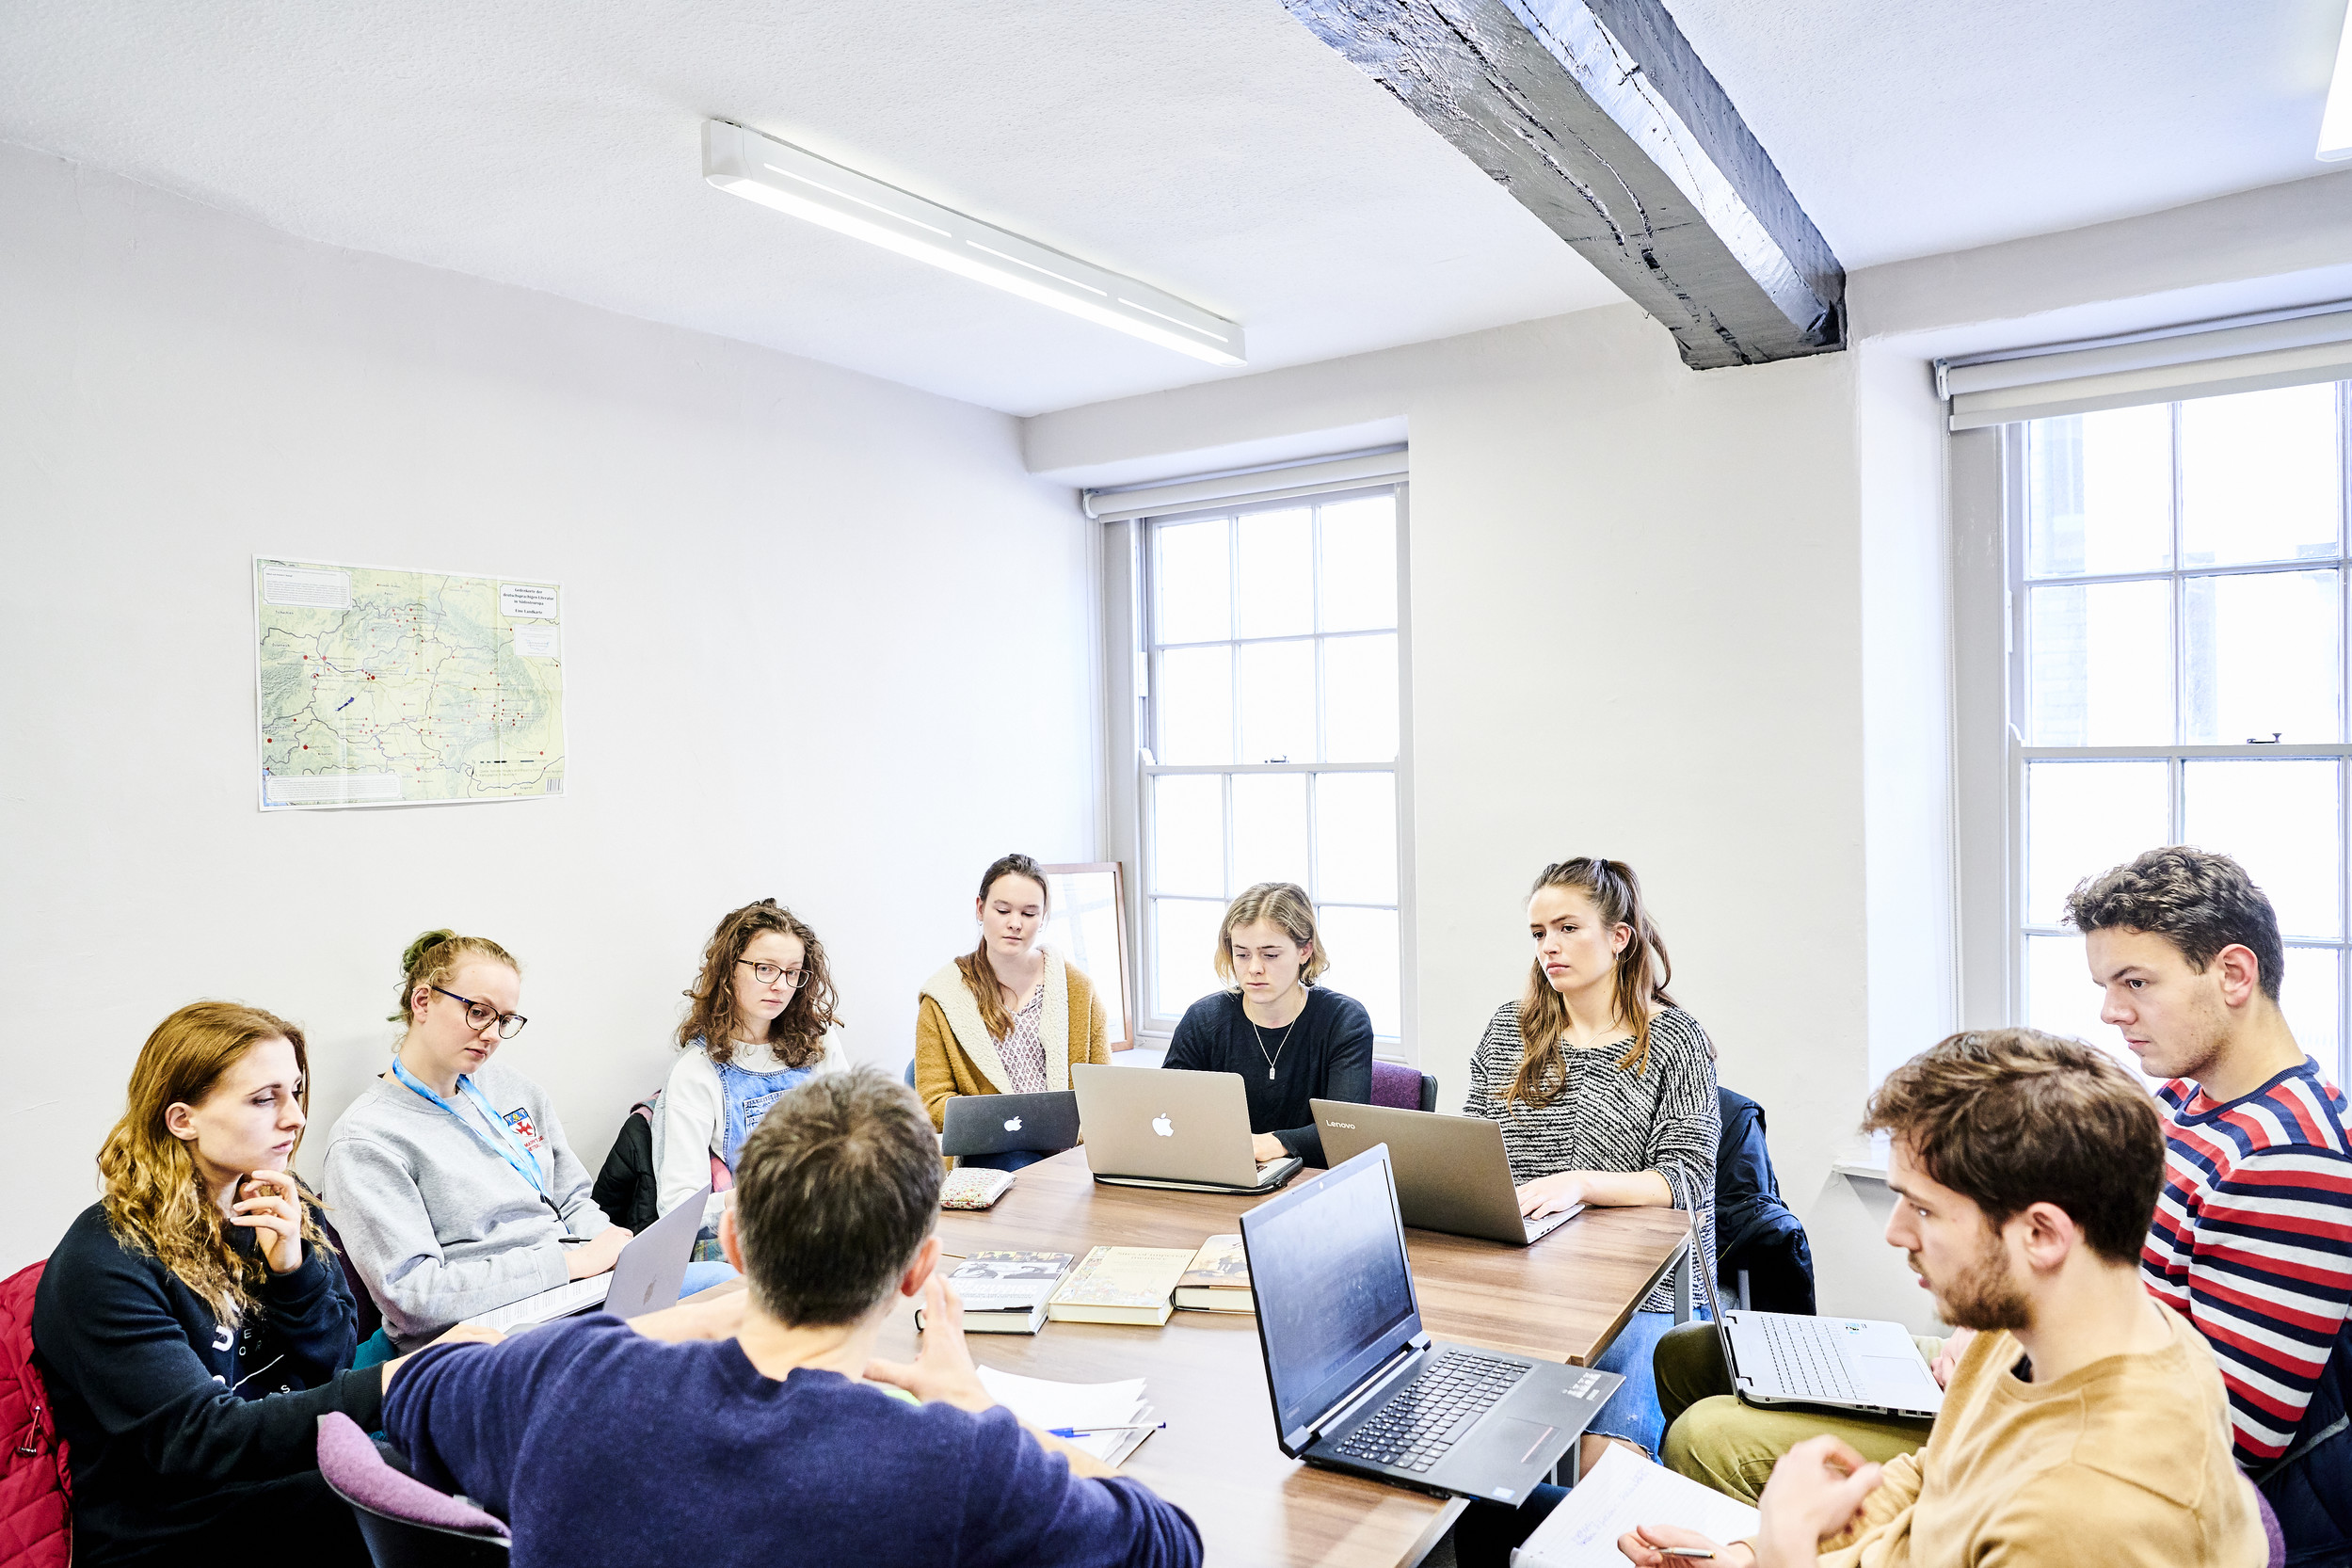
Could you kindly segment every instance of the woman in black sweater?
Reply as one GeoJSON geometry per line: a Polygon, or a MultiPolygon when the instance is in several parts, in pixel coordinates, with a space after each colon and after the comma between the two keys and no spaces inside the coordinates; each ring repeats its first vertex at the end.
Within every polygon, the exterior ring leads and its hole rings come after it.
{"type": "Polygon", "coordinates": [[[1313,1167],[1327,1163],[1309,1100],[1315,1098],[1363,1103],[1369,1101],[1374,1035],[1368,1012],[1359,1001],[1314,984],[1329,966],[1307,894],[1293,883],[1263,883],[1248,888],[1230,904],[1221,923],[1213,965],[1232,989],[1197,1000],[1181,1016],[1163,1064],[1166,1068],[1239,1073],[1244,1082],[1256,1159],[1262,1163],[1292,1153],[1313,1167]]]}
{"type": "Polygon", "coordinates": [[[350,1512],[316,1472],[316,1416],[334,1410],[375,1431],[392,1365],[347,1371],[357,1336],[354,1302],[290,1164],[307,1116],[306,1048],[299,1030],[264,1012],[226,1002],[199,1002],[174,1012],[149,1037],[131,1078],[128,1109],[98,1156],[106,1196],[79,1216],[51,1257],[38,1286],[33,1324],[36,1356],[71,1456],[75,1560],[81,1564],[193,1563],[274,1551],[292,1542],[306,1563],[364,1565],[370,1560],[350,1512]]]}

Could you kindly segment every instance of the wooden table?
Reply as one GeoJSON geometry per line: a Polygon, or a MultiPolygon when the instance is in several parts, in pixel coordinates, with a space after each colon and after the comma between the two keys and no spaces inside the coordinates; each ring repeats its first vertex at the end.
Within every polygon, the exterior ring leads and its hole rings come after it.
{"type": "MultiPolygon", "coordinates": [[[[1143,1376],[1169,1429],[1153,1434],[1122,1467],[1192,1515],[1214,1568],[1252,1564],[1327,1564],[1336,1568],[1410,1568],[1448,1529],[1465,1504],[1304,1465],[1282,1454],[1278,1443],[1253,1317],[1180,1310],[1160,1329],[1051,1321],[1038,1336],[972,1335],[969,1342],[979,1362],[1024,1375],[1083,1383],[1143,1376]]],[[[1527,1249],[1414,1229],[1406,1239],[1425,1326],[1434,1336],[1586,1366],[1608,1345],[1640,1300],[1682,1257],[1688,1236],[1688,1215],[1659,1208],[1590,1210],[1527,1249]]],[[[1258,1197],[1096,1185],[1080,1148],[1025,1169],[993,1211],[944,1211],[938,1227],[946,1251],[960,1257],[979,1250],[1053,1250],[1082,1256],[1094,1244],[1195,1248],[1208,1235],[1238,1232],[1238,1216],[1258,1197]]],[[[879,1353],[899,1360],[916,1353],[911,1304],[904,1304],[885,1333],[879,1353]]]]}

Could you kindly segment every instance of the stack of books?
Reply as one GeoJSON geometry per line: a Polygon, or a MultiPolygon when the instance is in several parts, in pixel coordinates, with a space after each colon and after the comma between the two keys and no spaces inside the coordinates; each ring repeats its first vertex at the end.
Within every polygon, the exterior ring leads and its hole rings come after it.
{"type": "Polygon", "coordinates": [[[1255,1304],[1241,1236],[1236,1234],[1210,1236],[1193,1255],[1175,1291],[1174,1305],[1180,1309],[1253,1314],[1255,1304]]]}
{"type": "MultiPolygon", "coordinates": [[[[1047,1320],[1048,1303],[1071,1268],[1073,1255],[1053,1252],[987,1251],[972,1253],[947,1276],[963,1304],[965,1332],[1036,1334],[1047,1320]]],[[[924,1313],[918,1307],[917,1325],[920,1331],[924,1325],[924,1313]]]]}

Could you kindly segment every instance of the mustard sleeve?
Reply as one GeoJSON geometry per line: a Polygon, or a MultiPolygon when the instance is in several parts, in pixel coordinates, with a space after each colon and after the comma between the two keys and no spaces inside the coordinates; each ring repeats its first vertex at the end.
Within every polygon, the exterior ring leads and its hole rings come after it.
{"type": "Polygon", "coordinates": [[[920,999],[914,1058],[915,1086],[936,1129],[943,1129],[945,1101],[957,1093],[950,1058],[953,1034],[942,1009],[928,996],[920,999]]]}
{"type": "Polygon", "coordinates": [[[1886,1535],[1908,1530],[1908,1514],[1920,1494],[1922,1474],[1918,1453],[1906,1453],[1882,1465],[1880,1485],[1868,1496],[1852,1520],[1837,1534],[1823,1538],[1820,1544],[1820,1568],[1848,1568],[1863,1561],[1869,1549],[1886,1535]]]}
{"type": "Polygon", "coordinates": [[[1100,995],[1090,984],[1086,989],[1088,1032],[1083,1062],[1098,1064],[1108,1064],[1111,1060],[1108,1039],[1107,1019],[1100,995]]]}

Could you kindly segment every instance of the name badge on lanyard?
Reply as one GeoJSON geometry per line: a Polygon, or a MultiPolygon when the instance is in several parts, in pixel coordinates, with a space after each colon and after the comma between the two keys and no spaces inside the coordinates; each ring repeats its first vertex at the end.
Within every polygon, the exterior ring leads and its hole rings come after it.
{"type": "Polygon", "coordinates": [[[458,1075],[457,1087],[477,1104],[488,1125],[498,1129],[497,1142],[479,1125],[470,1120],[428,1086],[416,1078],[395,1058],[392,1064],[395,1077],[406,1086],[450,1115],[476,1140],[496,1154],[528,1180],[543,1198],[548,1195],[535,1158],[518,1141],[505,1121],[498,1115],[477,1086],[466,1075],[458,1075]]]}

